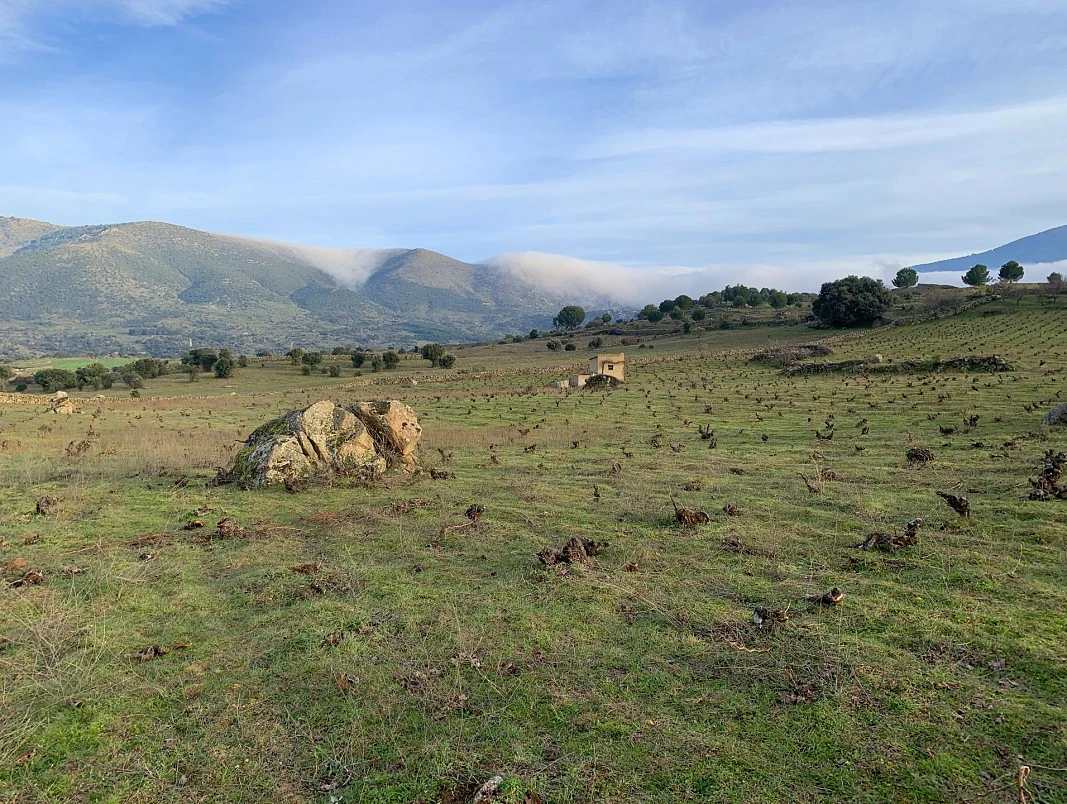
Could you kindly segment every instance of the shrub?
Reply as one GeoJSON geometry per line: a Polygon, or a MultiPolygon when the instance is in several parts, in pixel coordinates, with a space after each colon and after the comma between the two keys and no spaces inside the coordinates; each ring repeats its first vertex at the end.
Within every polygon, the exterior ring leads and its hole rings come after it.
{"type": "Polygon", "coordinates": [[[220,357],[215,363],[213,368],[216,378],[221,379],[232,378],[236,365],[235,361],[228,357],[220,357]]]}
{"type": "Polygon", "coordinates": [[[603,343],[603,339],[600,337],[593,337],[588,343],[588,349],[599,349],[603,343]]]}
{"type": "Polygon", "coordinates": [[[849,276],[836,281],[823,284],[818,297],[813,304],[813,313],[826,325],[834,328],[860,326],[874,322],[892,303],[892,297],[881,281],[867,277],[849,276]]]}
{"type": "Polygon", "coordinates": [[[567,343],[564,348],[565,351],[576,351],[577,347],[574,343],[567,343]]]}
{"type": "Polygon", "coordinates": [[[700,307],[695,307],[691,313],[691,317],[693,321],[700,321],[704,320],[706,316],[706,312],[704,308],[700,307]]]}
{"type": "Polygon", "coordinates": [[[556,340],[550,340],[546,343],[546,347],[551,351],[558,351],[562,348],[562,344],[556,340]]]}
{"type": "Polygon", "coordinates": [[[355,369],[361,368],[364,364],[367,356],[365,350],[359,349],[361,350],[354,351],[351,356],[351,361],[355,369]]]}
{"type": "Polygon", "coordinates": [[[328,370],[329,376],[336,378],[341,376],[341,370],[340,366],[336,365],[331,365],[328,370]]]}
{"type": "Polygon", "coordinates": [[[53,393],[58,391],[77,387],[77,378],[74,373],[64,369],[46,369],[36,372],[33,376],[34,382],[41,386],[43,390],[49,393],[53,393]]]}
{"type": "Polygon", "coordinates": [[[305,364],[301,366],[301,372],[304,376],[308,376],[312,373],[312,369],[310,365],[305,364]]]}
{"type": "Polygon", "coordinates": [[[371,360],[371,370],[374,372],[379,372],[383,369],[384,363],[382,356],[376,354],[371,360]]]}
{"type": "Polygon", "coordinates": [[[398,353],[395,351],[390,349],[382,355],[382,363],[385,369],[394,369],[399,364],[400,360],[398,353]]]}
{"type": "Polygon", "coordinates": [[[456,359],[454,355],[448,354],[444,354],[439,360],[439,367],[446,369],[451,369],[454,365],[456,359]]]}
{"type": "Polygon", "coordinates": [[[248,367],[249,363],[249,359],[247,355],[242,354],[238,356],[237,362],[239,367],[244,368],[248,367]]]}

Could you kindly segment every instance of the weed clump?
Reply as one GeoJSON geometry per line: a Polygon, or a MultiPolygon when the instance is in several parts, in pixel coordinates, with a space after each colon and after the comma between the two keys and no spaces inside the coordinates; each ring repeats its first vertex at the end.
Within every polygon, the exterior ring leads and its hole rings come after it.
{"type": "Polygon", "coordinates": [[[1046,501],[1053,499],[1067,499],[1067,489],[1061,485],[1062,480],[1067,469],[1067,452],[1054,453],[1052,449],[1045,452],[1044,464],[1037,478],[1030,481],[1032,486],[1028,496],[1029,500],[1046,501]]]}
{"type": "Polygon", "coordinates": [[[590,558],[597,555],[610,545],[605,541],[596,541],[575,537],[556,550],[549,548],[544,549],[538,553],[538,558],[543,565],[547,567],[562,564],[569,564],[584,563],[590,558]]]}
{"type": "Polygon", "coordinates": [[[934,461],[935,457],[932,451],[923,447],[914,447],[907,450],[906,457],[909,463],[914,466],[920,466],[934,461]]]}
{"type": "Polygon", "coordinates": [[[894,552],[900,548],[914,546],[917,542],[918,533],[921,526],[924,522],[924,518],[918,517],[911,520],[906,524],[904,533],[887,534],[882,532],[871,533],[863,540],[854,545],[855,548],[867,550],[880,550],[886,552],[894,552]]]}
{"type": "Polygon", "coordinates": [[[946,504],[962,517],[969,518],[971,509],[969,500],[966,496],[947,493],[939,490],[934,493],[944,500],[946,504]]]}

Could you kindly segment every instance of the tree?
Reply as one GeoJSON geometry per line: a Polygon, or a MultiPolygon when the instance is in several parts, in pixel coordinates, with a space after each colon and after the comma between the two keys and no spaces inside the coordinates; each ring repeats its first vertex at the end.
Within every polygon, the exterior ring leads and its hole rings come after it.
{"type": "Polygon", "coordinates": [[[446,354],[441,356],[439,360],[439,367],[446,369],[451,369],[454,365],[456,359],[454,355],[450,354],[446,354]]]}
{"type": "Polygon", "coordinates": [[[1016,260],[1012,260],[1005,263],[1000,267],[999,274],[999,278],[1003,283],[1010,284],[1017,282],[1024,276],[1024,268],[1016,260]]]}
{"type": "Polygon", "coordinates": [[[692,298],[684,294],[680,294],[674,301],[674,305],[684,310],[691,309],[694,303],[692,298]]]}
{"type": "Polygon", "coordinates": [[[290,358],[292,365],[296,366],[301,364],[304,353],[304,350],[300,348],[294,348],[285,354],[290,358]]]}
{"type": "Polygon", "coordinates": [[[223,379],[232,377],[236,366],[236,361],[230,357],[221,357],[215,362],[213,367],[216,378],[223,379]]]}
{"type": "Polygon", "coordinates": [[[371,368],[373,372],[380,372],[384,365],[383,357],[379,355],[375,355],[371,360],[371,368]]]}
{"type": "Polygon", "coordinates": [[[181,357],[181,363],[186,366],[190,365],[194,365],[198,366],[200,370],[205,372],[210,371],[214,363],[218,358],[214,350],[209,348],[197,348],[189,350],[186,354],[181,357]]]}
{"type": "Polygon", "coordinates": [[[439,343],[431,343],[424,345],[421,349],[421,354],[424,359],[429,360],[434,367],[438,366],[440,358],[445,354],[445,347],[439,343]]]}
{"type": "Polygon", "coordinates": [[[674,320],[680,320],[684,317],[684,312],[682,308],[676,305],[669,312],[669,316],[674,320]]]}
{"type": "Polygon", "coordinates": [[[663,320],[665,313],[656,307],[647,314],[647,320],[653,323],[657,323],[663,320]]]}
{"type": "Polygon", "coordinates": [[[696,307],[692,310],[691,317],[693,321],[703,321],[706,317],[706,310],[702,307],[696,307]]]}
{"type": "Polygon", "coordinates": [[[826,325],[835,328],[861,326],[872,322],[892,305],[892,297],[882,281],[867,277],[849,276],[836,281],[823,284],[819,294],[813,305],[813,314],[826,325]]]}
{"type": "Polygon", "coordinates": [[[78,367],[75,372],[77,387],[80,390],[90,386],[93,390],[99,390],[112,385],[113,381],[110,370],[101,363],[93,363],[86,366],[78,367]]]}
{"type": "Polygon", "coordinates": [[[61,390],[71,389],[77,387],[77,377],[73,372],[63,369],[47,369],[38,371],[33,375],[35,383],[41,386],[45,392],[52,393],[61,390]]]}
{"type": "Polygon", "coordinates": [[[611,313],[604,313],[601,317],[601,321],[606,324],[610,323],[612,319],[611,313]]]}
{"type": "Polygon", "coordinates": [[[359,349],[352,353],[351,357],[351,361],[355,369],[361,368],[365,363],[367,356],[365,350],[359,349]]]}
{"type": "Polygon", "coordinates": [[[121,380],[132,390],[136,390],[144,387],[145,381],[142,376],[130,370],[125,370],[120,373],[121,380]]]}
{"type": "Polygon", "coordinates": [[[303,365],[307,365],[312,367],[316,366],[322,362],[323,356],[321,352],[305,352],[300,356],[300,361],[303,365]]]}
{"type": "Polygon", "coordinates": [[[531,340],[534,340],[538,338],[540,333],[538,329],[535,328],[530,331],[528,338],[531,340]]]}
{"type": "Polygon", "coordinates": [[[10,367],[4,366],[0,366],[0,389],[5,389],[8,381],[13,375],[13,371],[10,367]]]}
{"type": "Polygon", "coordinates": [[[328,372],[330,377],[336,378],[341,376],[341,367],[335,364],[329,366],[328,372]]]}
{"type": "Polygon", "coordinates": [[[399,364],[400,360],[399,354],[395,351],[390,349],[382,355],[382,362],[385,369],[394,369],[399,364]]]}
{"type": "Polygon", "coordinates": [[[919,277],[917,272],[911,268],[902,268],[896,274],[892,281],[894,287],[902,289],[914,287],[918,284],[919,277]]]}
{"type": "Polygon", "coordinates": [[[961,277],[962,281],[967,285],[973,287],[984,286],[989,282],[990,276],[987,266],[981,264],[977,264],[961,277]]]}
{"type": "Polygon", "coordinates": [[[769,294],[768,300],[771,307],[775,309],[781,309],[787,306],[788,302],[787,294],[780,290],[772,290],[769,294]]]}
{"type": "Polygon", "coordinates": [[[553,320],[555,326],[567,329],[572,329],[581,325],[585,319],[586,313],[582,307],[574,305],[569,305],[562,308],[553,320]]]}
{"type": "Polygon", "coordinates": [[[1058,290],[1062,288],[1064,284],[1064,278],[1061,273],[1054,271],[1048,275],[1047,280],[1048,284],[1050,284],[1054,290],[1058,290]]]}
{"type": "Polygon", "coordinates": [[[237,362],[239,367],[244,368],[249,365],[249,360],[248,355],[242,354],[238,356],[237,362]]]}

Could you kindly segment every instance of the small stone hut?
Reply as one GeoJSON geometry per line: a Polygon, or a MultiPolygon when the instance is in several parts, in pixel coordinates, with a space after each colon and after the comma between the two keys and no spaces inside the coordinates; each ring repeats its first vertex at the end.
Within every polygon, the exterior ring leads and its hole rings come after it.
{"type": "Polygon", "coordinates": [[[589,373],[581,373],[571,378],[570,383],[572,387],[583,387],[591,377],[601,375],[609,376],[621,382],[625,381],[625,353],[616,353],[614,354],[599,354],[589,360],[589,373]]]}

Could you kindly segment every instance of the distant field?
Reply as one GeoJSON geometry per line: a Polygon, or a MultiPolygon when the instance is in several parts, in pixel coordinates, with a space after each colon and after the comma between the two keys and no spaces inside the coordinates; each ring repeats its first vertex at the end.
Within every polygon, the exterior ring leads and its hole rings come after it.
{"type": "Polygon", "coordinates": [[[460,349],[452,372],[408,360],[395,372],[306,376],[283,360],[251,365],[229,381],[176,375],[149,381],[139,400],[116,386],[103,401],[73,393],[81,412],[65,418],[34,404],[0,405],[0,524],[0,800],[468,802],[485,779],[502,775],[501,802],[912,801],[1067,802],[1067,512],[1064,501],[1032,502],[1026,496],[1048,450],[1067,450],[1067,430],[1042,427],[1041,415],[1067,395],[1067,308],[1040,296],[1020,296],[926,323],[841,334],[796,325],[663,336],[627,347],[628,383],[608,392],[564,392],[545,387],[595,354],[578,334],[576,352],[549,352],[541,341],[460,349]],[[416,409],[425,431],[420,460],[455,479],[394,478],[371,488],[342,483],[297,494],[204,487],[253,428],[279,413],[325,398],[342,401],[398,397],[416,409]],[[834,349],[829,361],[881,355],[884,362],[997,354],[1014,364],[1009,372],[838,372],[794,377],[752,358],[756,349],[818,340],[834,349]],[[587,565],[545,569],[536,554],[575,536],[610,544],[587,565]],[[205,542],[181,528],[193,518],[212,525],[228,515],[247,529],[243,537],[205,542]],[[886,552],[855,547],[876,532],[899,536],[914,517],[923,517],[916,545],[886,552]],[[671,500],[708,513],[710,523],[685,529],[674,520],[671,500]],[[935,492],[967,495],[973,515],[961,518],[935,492]],[[459,528],[472,502],[486,506],[480,526],[459,528]],[[56,496],[58,514],[35,515],[36,499],[56,496]],[[936,459],[913,466],[905,452],[921,445],[936,459]],[[834,607],[816,601],[835,586],[845,595],[834,607]],[[29,569],[41,572],[41,584],[15,585],[29,569]],[[135,654],[157,644],[165,650],[142,661],[135,654]]]}
{"type": "Polygon", "coordinates": [[[73,371],[80,367],[95,363],[100,363],[110,368],[131,362],[134,358],[129,357],[119,358],[107,358],[86,357],[82,358],[52,358],[30,361],[23,361],[12,364],[12,368],[23,373],[30,373],[49,368],[64,369],[73,371]]]}

